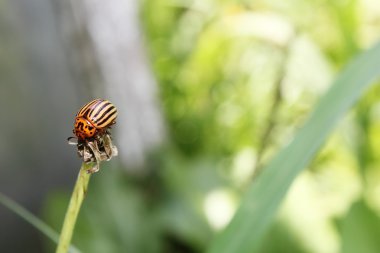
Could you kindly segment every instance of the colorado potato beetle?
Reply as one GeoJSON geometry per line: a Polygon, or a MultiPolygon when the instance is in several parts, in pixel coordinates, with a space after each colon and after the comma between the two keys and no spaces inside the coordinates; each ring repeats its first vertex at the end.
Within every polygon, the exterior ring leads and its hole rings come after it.
{"type": "Polygon", "coordinates": [[[99,171],[99,165],[101,161],[107,161],[118,154],[117,147],[112,142],[111,134],[108,129],[112,125],[116,123],[115,121],[117,116],[117,109],[110,101],[102,99],[95,99],[84,105],[78,112],[75,117],[75,122],[73,132],[76,137],[68,137],[68,143],[77,146],[77,153],[82,158],[85,163],[95,162],[95,165],[86,172],[93,173],[99,171]]]}
{"type": "Polygon", "coordinates": [[[107,128],[116,123],[116,118],[118,113],[116,108],[110,101],[102,99],[95,99],[86,104],[80,109],[76,115],[74,127],[73,132],[77,137],[81,141],[90,139],[96,137],[100,133],[104,133],[107,129],[107,128]]]}

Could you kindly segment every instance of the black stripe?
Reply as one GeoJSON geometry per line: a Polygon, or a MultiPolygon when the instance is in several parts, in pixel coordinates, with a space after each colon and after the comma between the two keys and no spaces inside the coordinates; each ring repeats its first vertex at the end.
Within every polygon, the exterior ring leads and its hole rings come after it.
{"type": "MultiPolygon", "coordinates": [[[[96,114],[92,116],[92,118],[96,118],[99,114],[106,106],[111,105],[113,105],[109,102],[108,102],[103,105],[101,107],[97,112],[96,114]]],[[[113,108],[113,106],[110,107],[113,108]]]]}
{"type": "Polygon", "coordinates": [[[98,101],[90,106],[91,107],[87,108],[85,112],[84,112],[82,117],[87,118],[88,118],[88,117],[96,108],[101,102],[102,104],[102,100],[98,99],[98,101]]]}
{"type": "Polygon", "coordinates": [[[92,101],[91,101],[83,106],[78,112],[76,116],[81,115],[83,115],[84,112],[94,104],[96,104],[99,100],[100,99],[96,99],[92,101]]]}
{"type": "Polygon", "coordinates": [[[109,117],[107,117],[97,124],[97,126],[100,126],[106,122],[108,122],[106,121],[110,119],[108,118],[110,118],[115,114],[117,113],[116,109],[114,112],[109,115],[107,116],[109,117]]]}
{"type": "Polygon", "coordinates": [[[99,116],[99,119],[94,120],[97,122],[103,119],[107,114],[108,113],[114,109],[116,108],[113,106],[111,106],[111,107],[107,109],[104,113],[103,112],[100,118],[99,116]]]}

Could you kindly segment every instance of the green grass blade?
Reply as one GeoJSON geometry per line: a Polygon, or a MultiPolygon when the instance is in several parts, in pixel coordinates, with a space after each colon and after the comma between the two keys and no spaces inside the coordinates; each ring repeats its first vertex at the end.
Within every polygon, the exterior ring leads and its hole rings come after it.
{"type": "Polygon", "coordinates": [[[370,84],[380,76],[380,43],[361,55],[342,72],[328,91],[320,100],[305,124],[290,143],[284,149],[279,152],[252,184],[243,199],[234,217],[226,229],[219,234],[212,243],[208,251],[210,253],[247,253],[258,252],[260,242],[271,223],[283,198],[295,177],[304,169],[316,153],[338,121],[351,106],[355,103],[370,84]]]}
{"type": "MultiPolygon", "coordinates": [[[[54,242],[57,244],[59,239],[59,234],[55,231],[53,229],[30,212],[14,201],[6,196],[4,194],[0,193],[0,203],[11,210],[32,225],[42,233],[52,240],[54,242]]],[[[73,246],[71,246],[69,252],[74,253],[81,253],[78,249],[73,246]]]]}

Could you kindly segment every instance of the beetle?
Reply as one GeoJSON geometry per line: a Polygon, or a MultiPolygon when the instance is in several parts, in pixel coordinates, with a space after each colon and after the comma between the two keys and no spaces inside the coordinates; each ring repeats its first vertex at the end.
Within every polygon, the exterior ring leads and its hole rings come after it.
{"type": "Polygon", "coordinates": [[[99,171],[99,163],[102,161],[107,161],[118,154],[117,147],[112,142],[111,135],[109,131],[110,126],[116,123],[117,109],[110,101],[102,99],[95,99],[84,105],[78,112],[75,117],[75,120],[73,132],[76,137],[69,137],[67,142],[71,145],[76,145],[78,155],[83,158],[84,163],[95,162],[95,166],[86,171],[89,173],[94,173],[99,171]]]}
{"type": "Polygon", "coordinates": [[[75,122],[73,132],[78,139],[79,142],[93,139],[98,135],[106,132],[111,125],[115,124],[118,113],[116,108],[110,101],[102,99],[95,99],[84,105],[78,112],[75,117],[75,122]]]}

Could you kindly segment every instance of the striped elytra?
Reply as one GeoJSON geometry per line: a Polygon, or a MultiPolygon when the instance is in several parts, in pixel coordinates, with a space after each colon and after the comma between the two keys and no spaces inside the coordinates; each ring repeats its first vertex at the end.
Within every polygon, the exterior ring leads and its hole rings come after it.
{"type": "Polygon", "coordinates": [[[114,124],[117,116],[117,109],[110,101],[102,99],[95,99],[86,104],[80,109],[76,115],[75,119],[75,123],[73,132],[78,138],[83,140],[95,137],[99,133],[105,132],[106,129],[113,124],[114,124]]]}

